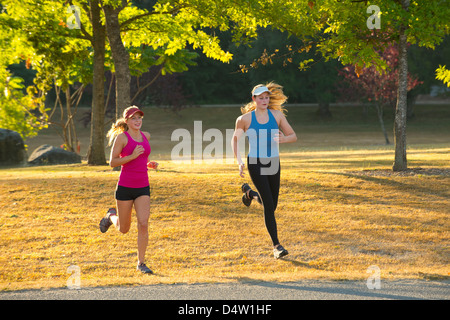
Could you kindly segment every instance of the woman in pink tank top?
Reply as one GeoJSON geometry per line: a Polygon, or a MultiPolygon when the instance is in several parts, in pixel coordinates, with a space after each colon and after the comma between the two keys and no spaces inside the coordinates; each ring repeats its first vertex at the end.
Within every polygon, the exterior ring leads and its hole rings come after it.
{"type": "Polygon", "coordinates": [[[153,273],[145,264],[145,254],[148,242],[148,221],[150,213],[150,191],[147,168],[157,168],[157,162],[148,162],[148,158],[151,152],[151,148],[149,143],[150,133],[141,131],[142,121],[144,114],[138,107],[133,106],[126,109],[123,114],[123,118],[119,119],[112,127],[107,136],[110,138],[109,145],[114,140],[113,146],[111,150],[110,161],[110,167],[116,167],[121,166],[121,171],[115,194],[117,211],[115,208],[110,208],[105,216],[100,223],[100,229],[103,233],[107,231],[110,226],[114,224],[119,231],[126,234],[130,230],[132,209],[134,205],[136,213],[138,228],[138,261],[137,270],[146,273],[153,273]]]}

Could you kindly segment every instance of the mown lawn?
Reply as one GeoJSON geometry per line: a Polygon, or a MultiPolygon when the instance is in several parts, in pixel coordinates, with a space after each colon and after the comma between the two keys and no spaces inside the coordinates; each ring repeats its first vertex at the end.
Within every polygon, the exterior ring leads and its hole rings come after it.
{"type": "Polygon", "coordinates": [[[254,202],[249,209],[241,203],[240,185],[250,178],[240,179],[235,165],[223,163],[183,165],[166,160],[160,160],[160,171],[150,171],[152,198],[150,225],[150,241],[146,260],[156,274],[151,276],[135,272],[137,245],[136,219],[128,235],[123,235],[113,229],[104,234],[99,232],[98,223],[108,208],[114,205],[113,193],[118,175],[106,166],[70,165],[0,169],[0,266],[0,290],[35,288],[65,287],[70,275],[67,270],[72,264],[80,267],[81,286],[129,285],[190,282],[221,282],[243,280],[292,281],[302,279],[367,279],[367,269],[374,264],[380,268],[382,278],[410,278],[447,279],[450,271],[448,267],[449,248],[450,148],[409,149],[408,155],[411,171],[398,174],[390,172],[394,151],[370,149],[292,152],[282,154],[282,184],[277,215],[279,238],[290,253],[284,260],[273,260],[270,240],[264,225],[262,207],[254,202]]]}
{"type": "MultiPolygon", "coordinates": [[[[251,180],[239,178],[236,164],[224,163],[181,164],[170,160],[171,149],[180,142],[171,140],[171,133],[178,128],[186,128],[193,134],[193,121],[202,121],[202,133],[211,128],[218,128],[225,135],[226,129],[233,129],[235,119],[240,113],[238,108],[194,108],[183,110],[178,116],[157,108],[145,108],[144,129],[152,134],[152,159],[160,163],[160,171],[151,171],[152,201],[150,223],[150,241],[147,253],[147,263],[157,274],[149,276],[136,273],[137,238],[136,219],[128,235],[123,235],[111,228],[105,235],[99,232],[98,223],[109,207],[114,206],[114,191],[119,173],[106,166],[70,165],[36,167],[0,168],[0,290],[65,287],[70,276],[68,268],[73,265],[80,267],[81,286],[128,285],[191,282],[221,282],[243,280],[291,281],[302,279],[368,279],[367,269],[374,264],[380,268],[382,278],[410,278],[447,279],[449,275],[450,125],[450,108],[446,106],[416,106],[416,118],[408,121],[408,163],[410,171],[392,174],[393,146],[386,146],[373,109],[365,116],[358,107],[332,107],[333,119],[326,121],[318,119],[313,108],[289,108],[288,119],[299,137],[296,144],[282,146],[282,182],[277,217],[280,241],[291,253],[283,260],[273,260],[270,240],[264,224],[262,207],[254,202],[249,209],[241,203],[240,185],[251,180]]],[[[61,145],[61,140],[53,129],[46,129],[35,138],[26,141],[30,151],[42,144],[61,145]]],[[[78,136],[81,141],[81,153],[85,155],[89,142],[89,129],[78,123],[78,136]]],[[[386,112],[386,126],[392,142],[392,113],[386,112]]],[[[203,148],[211,142],[203,141],[203,148]]]]}

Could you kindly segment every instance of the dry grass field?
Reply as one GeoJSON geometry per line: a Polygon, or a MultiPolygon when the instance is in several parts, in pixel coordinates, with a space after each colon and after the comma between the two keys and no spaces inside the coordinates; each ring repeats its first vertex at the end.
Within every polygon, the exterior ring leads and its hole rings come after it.
{"type": "MultiPolygon", "coordinates": [[[[240,186],[251,179],[240,179],[236,165],[224,163],[182,164],[170,161],[170,134],[174,128],[192,126],[192,117],[173,118],[173,124],[163,122],[169,114],[156,109],[157,119],[146,115],[148,129],[153,135],[153,160],[160,162],[160,170],[149,172],[152,194],[149,245],[145,261],[156,273],[150,276],[136,273],[137,234],[135,217],[130,232],[124,236],[112,228],[104,235],[99,231],[98,223],[109,207],[114,205],[113,193],[119,174],[106,166],[70,165],[12,168],[0,168],[0,290],[65,287],[69,278],[68,267],[74,265],[80,267],[81,286],[133,285],[167,283],[221,282],[246,280],[289,281],[307,279],[328,279],[332,280],[367,279],[367,269],[373,265],[379,266],[382,279],[416,278],[435,279],[449,279],[449,253],[450,146],[445,141],[450,135],[443,126],[423,125],[410,131],[414,144],[408,149],[409,172],[392,173],[393,148],[364,142],[357,144],[358,138],[383,141],[375,123],[367,129],[334,124],[332,130],[324,123],[314,129],[306,123],[295,128],[299,137],[297,144],[282,149],[281,189],[277,216],[279,240],[291,252],[285,259],[275,260],[272,255],[270,239],[264,225],[262,206],[254,202],[249,209],[242,204],[240,186]],[[326,136],[332,143],[322,142],[326,136]]],[[[52,132],[44,132],[26,143],[30,146],[51,139],[52,132]]],[[[230,110],[218,109],[208,118],[221,117],[230,110]]],[[[204,128],[214,127],[205,121],[204,128]]]]}

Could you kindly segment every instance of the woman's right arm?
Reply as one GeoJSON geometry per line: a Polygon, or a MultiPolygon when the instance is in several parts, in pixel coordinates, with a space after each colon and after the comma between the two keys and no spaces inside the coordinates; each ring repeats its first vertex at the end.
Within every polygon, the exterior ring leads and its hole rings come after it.
{"type": "Polygon", "coordinates": [[[235,129],[231,142],[232,149],[239,165],[239,173],[241,177],[244,177],[244,171],[245,165],[241,157],[239,147],[239,141],[243,135],[245,131],[245,125],[241,115],[240,117],[237,118],[236,122],[235,129]]]}

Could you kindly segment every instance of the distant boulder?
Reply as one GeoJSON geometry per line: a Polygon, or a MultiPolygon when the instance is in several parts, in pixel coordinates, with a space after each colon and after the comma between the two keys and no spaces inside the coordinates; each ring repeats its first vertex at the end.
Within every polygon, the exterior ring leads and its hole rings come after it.
{"type": "Polygon", "coordinates": [[[29,165],[43,165],[66,164],[81,163],[81,156],[73,152],[70,152],[60,148],[48,145],[42,145],[33,151],[31,155],[28,160],[29,165]]]}
{"type": "Polygon", "coordinates": [[[11,130],[5,129],[0,129],[0,165],[22,165],[26,163],[27,154],[25,148],[24,142],[22,138],[19,133],[11,130]]]}

